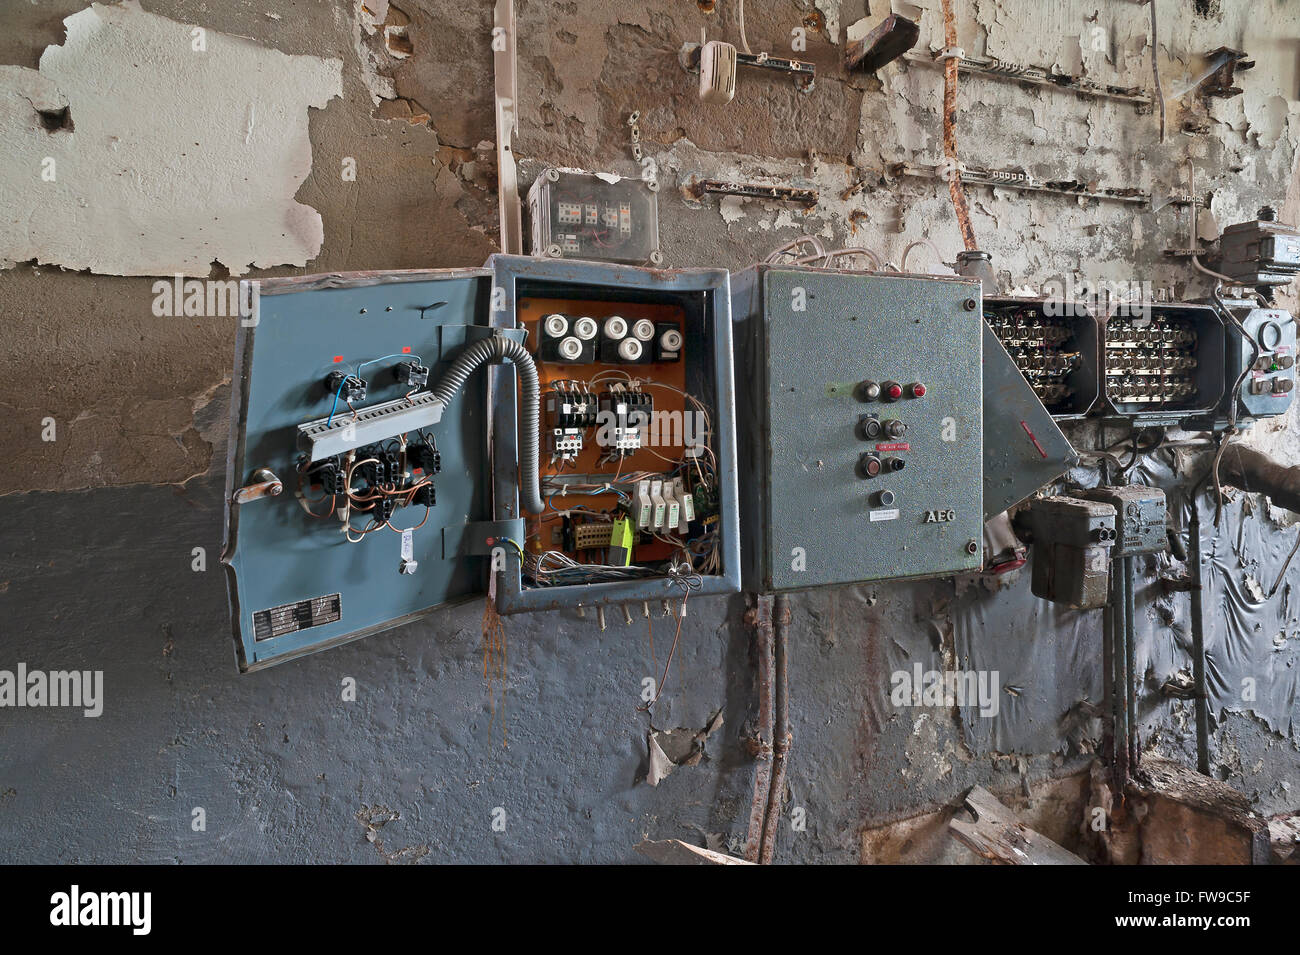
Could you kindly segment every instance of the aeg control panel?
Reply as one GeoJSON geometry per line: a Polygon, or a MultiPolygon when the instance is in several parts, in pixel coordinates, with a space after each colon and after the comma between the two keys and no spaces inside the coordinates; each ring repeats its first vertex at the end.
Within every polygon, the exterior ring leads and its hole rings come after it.
{"type": "Polygon", "coordinates": [[[983,458],[982,310],[980,284],[968,280],[760,265],[732,277],[733,306],[740,317],[736,339],[741,440],[740,475],[746,588],[782,591],[832,584],[939,575],[978,569],[981,561],[983,458]]]}

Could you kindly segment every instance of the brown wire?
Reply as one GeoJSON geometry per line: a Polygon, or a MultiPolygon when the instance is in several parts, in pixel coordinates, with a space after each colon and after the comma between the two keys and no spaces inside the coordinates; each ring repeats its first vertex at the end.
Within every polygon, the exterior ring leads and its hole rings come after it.
{"type": "MultiPolygon", "coordinates": [[[[954,165],[949,177],[949,191],[966,250],[973,251],[979,249],[971,221],[968,201],[960,173],[956,133],[956,123],[959,65],[956,57],[948,56],[944,63],[943,138],[945,156],[954,165]]],[[[945,32],[945,43],[949,50],[955,49],[958,41],[955,20],[951,0],[941,0],[945,32]]]]}

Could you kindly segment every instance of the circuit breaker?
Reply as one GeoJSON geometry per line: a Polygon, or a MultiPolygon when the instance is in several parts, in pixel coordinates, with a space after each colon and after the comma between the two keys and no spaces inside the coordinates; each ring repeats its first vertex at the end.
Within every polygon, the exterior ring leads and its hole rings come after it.
{"type": "Polygon", "coordinates": [[[981,563],[983,459],[981,286],[972,280],[758,265],[732,277],[733,306],[737,314],[737,367],[745,370],[738,385],[743,544],[746,589],[780,592],[824,585],[939,575],[979,569],[981,563]]]}
{"type": "Polygon", "coordinates": [[[1227,372],[1222,416],[1226,419],[1233,397],[1233,387],[1241,377],[1241,384],[1237,396],[1237,417],[1271,417],[1285,413],[1291,404],[1296,382],[1296,324],[1290,313],[1278,308],[1261,308],[1252,303],[1234,301],[1227,304],[1246,332],[1247,340],[1235,329],[1231,329],[1227,338],[1227,372]]]}
{"type": "Polygon", "coordinates": [[[224,552],[240,669],[251,670],[370,634],[491,591],[501,613],[734,592],[740,586],[729,307],[726,272],[690,269],[668,275],[625,267],[496,255],[485,268],[312,276],[251,282],[244,298],[258,304],[241,329],[237,353],[224,552]],[[598,321],[613,346],[584,365],[563,361],[546,342],[585,335],[588,321],[598,321]],[[673,516],[643,528],[634,524],[642,480],[673,516]],[[630,361],[618,343],[635,340],[643,351],[630,361]]]}
{"type": "Polygon", "coordinates": [[[532,254],[543,257],[608,261],[644,265],[661,265],[663,260],[659,245],[657,191],[657,181],[548,166],[538,177],[528,192],[528,206],[532,228],[532,254]]]}

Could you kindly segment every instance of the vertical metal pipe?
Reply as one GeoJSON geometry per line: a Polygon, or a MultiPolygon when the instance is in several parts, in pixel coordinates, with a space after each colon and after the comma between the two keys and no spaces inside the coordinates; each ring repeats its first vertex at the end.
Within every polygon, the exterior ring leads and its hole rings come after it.
{"type": "Polygon", "coordinates": [[[1208,691],[1205,666],[1204,625],[1203,610],[1201,528],[1199,502],[1199,483],[1191,495],[1191,507],[1189,523],[1189,565],[1191,605],[1192,653],[1198,771],[1207,776],[1210,771],[1208,748],[1209,731],[1208,718],[1208,691]]]}
{"type": "Polygon", "coordinates": [[[769,595],[757,595],[750,619],[754,632],[754,647],[758,669],[758,718],[754,791],[744,856],[749,862],[759,862],[771,788],[772,770],[773,710],[773,684],[774,660],[772,608],[773,598],[769,595]]]}
{"type": "Polygon", "coordinates": [[[1129,756],[1128,752],[1127,697],[1126,687],[1128,682],[1127,665],[1128,658],[1126,637],[1128,630],[1126,618],[1127,600],[1125,589],[1126,578],[1123,569],[1123,559],[1115,559],[1111,566],[1111,605],[1114,643],[1112,658],[1113,662],[1111,691],[1115,716],[1113,778],[1117,790],[1122,790],[1128,778],[1129,756]]]}
{"type": "MultiPolygon", "coordinates": [[[[1115,660],[1117,617],[1114,607],[1116,601],[1113,596],[1103,611],[1103,724],[1102,757],[1104,763],[1112,767],[1116,765],[1116,737],[1118,722],[1117,702],[1115,691],[1115,660]]],[[[1112,596],[1114,591],[1114,581],[1111,582],[1112,596]]]]}
{"type": "Polygon", "coordinates": [[[1122,574],[1124,579],[1125,609],[1125,647],[1126,663],[1125,667],[1126,721],[1128,736],[1126,749],[1127,763],[1127,774],[1131,776],[1139,760],[1136,690],[1137,686],[1136,661],[1136,642],[1135,557],[1129,556],[1122,558],[1122,574]]]}
{"type": "Polygon", "coordinates": [[[774,650],[775,672],[775,706],[772,779],[766,815],[760,860],[762,864],[769,864],[773,857],[780,820],[786,781],[786,759],[791,741],[788,712],[788,679],[787,670],[790,611],[787,595],[777,595],[773,606],[775,645],[774,650]]]}

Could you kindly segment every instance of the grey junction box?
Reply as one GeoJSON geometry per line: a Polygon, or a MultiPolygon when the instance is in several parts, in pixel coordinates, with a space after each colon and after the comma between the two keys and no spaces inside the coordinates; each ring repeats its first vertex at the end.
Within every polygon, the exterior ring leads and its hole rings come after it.
{"type": "Polygon", "coordinates": [[[1116,507],[1111,503],[1065,496],[1033,500],[1030,511],[1033,532],[1031,589],[1035,596],[1078,609],[1093,609],[1105,606],[1109,597],[1110,562],[1116,539],[1116,507]]]}
{"type": "Polygon", "coordinates": [[[835,584],[933,576],[978,570],[981,564],[983,460],[982,319],[978,281],[891,273],[866,273],[761,264],[732,276],[732,301],[737,320],[736,351],[743,574],[745,588],[772,593],[835,584]]]}

